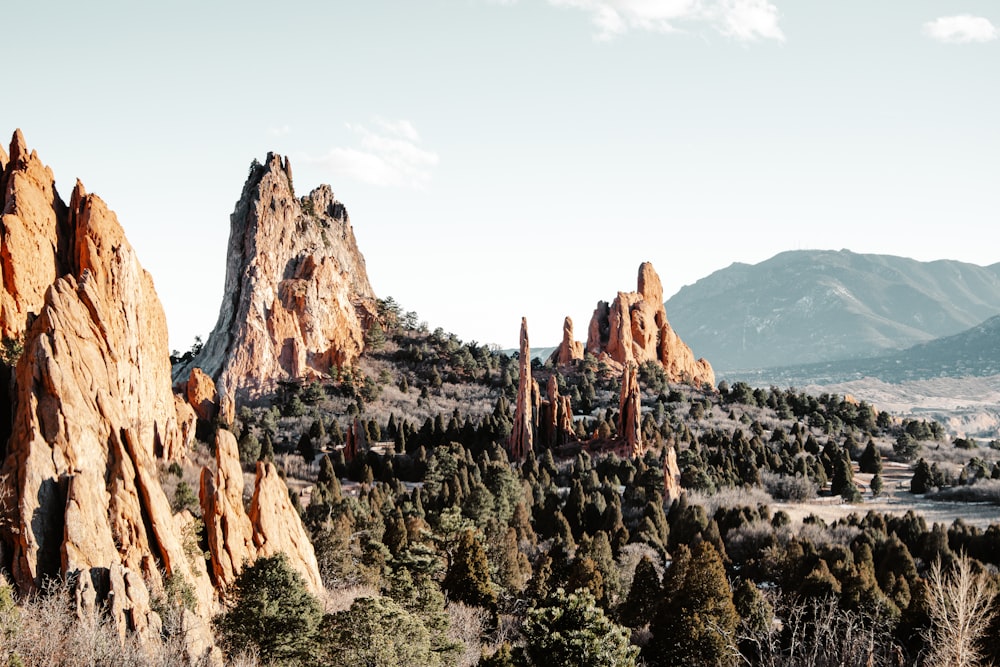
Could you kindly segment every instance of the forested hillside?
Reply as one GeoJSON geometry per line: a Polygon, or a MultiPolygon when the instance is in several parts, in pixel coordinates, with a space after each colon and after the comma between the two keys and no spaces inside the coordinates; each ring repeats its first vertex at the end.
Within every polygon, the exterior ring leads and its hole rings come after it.
{"type": "Polygon", "coordinates": [[[997,451],[980,442],[949,442],[936,422],[901,420],[844,397],[722,383],[717,388],[667,384],[655,363],[640,369],[642,456],[624,457],[618,445],[620,376],[592,358],[560,368],[534,361],[531,374],[544,386],[550,376],[574,408],[573,434],[550,446],[539,443],[522,464],[512,463],[507,451],[519,370],[515,359],[418,323],[389,299],[380,303],[381,325],[369,331],[368,352],[357,365],[311,385],[287,384],[277,404],[241,410],[234,425],[244,461],[273,458],[281,464],[310,531],[329,597],[310,603],[293,581],[275,590],[260,583],[287,576],[280,562],[260,561],[242,577],[234,604],[217,626],[232,653],[253,644],[264,662],[399,665],[682,664],[686,665],[939,664],[941,652],[961,639],[996,660],[996,647],[978,641],[995,631],[991,589],[1000,560],[1000,534],[962,524],[930,526],[915,513],[892,516],[866,512],[865,501],[883,492],[880,470],[890,460],[915,466],[914,492],[964,488],[973,498],[991,493],[1000,477],[997,451]],[[948,625],[962,583],[985,581],[979,627],[958,630],[948,625]],[[785,502],[851,502],[854,511],[831,523],[813,516],[793,522],[785,502]],[[299,624],[264,625],[248,634],[244,621],[259,608],[296,601],[288,612],[299,624]],[[683,495],[666,503],[671,452],[675,450],[683,495]]]}

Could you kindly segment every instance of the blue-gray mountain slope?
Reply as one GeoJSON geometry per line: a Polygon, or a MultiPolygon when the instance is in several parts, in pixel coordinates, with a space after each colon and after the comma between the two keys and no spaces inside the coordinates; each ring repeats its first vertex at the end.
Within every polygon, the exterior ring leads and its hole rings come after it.
{"type": "Polygon", "coordinates": [[[787,251],[756,265],[734,264],[681,289],[664,304],[672,324],[699,356],[705,356],[722,375],[734,371],[871,357],[962,332],[1000,313],[1000,264],[986,267],[950,260],[923,262],[901,257],[837,251],[787,251]]]}

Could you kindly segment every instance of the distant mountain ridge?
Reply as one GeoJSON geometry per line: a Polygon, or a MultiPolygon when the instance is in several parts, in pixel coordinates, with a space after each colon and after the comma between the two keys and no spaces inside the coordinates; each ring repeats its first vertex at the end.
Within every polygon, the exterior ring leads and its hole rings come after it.
{"type": "Polygon", "coordinates": [[[723,376],[749,370],[873,357],[963,332],[1000,313],[1000,263],[987,267],[951,260],[924,262],[895,256],[854,253],[850,251],[799,250],[781,253],[756,265],[736,263],[681,289],[664,304],[671,321],[697,355],[706,357],[723,376]]]}
{"type": "Polygon", "coordinates": [[[786,386],[791,385],[843,383],[866,378],[877,378],[881,381],[894,384],[940,378],[988,377],[1000,374],[1000,316],[995,316],[974,327],[958,334],[937,339],[901,351],[867,359],[837,361],[763,369],[758,371],[736,372],[726,378],[730,380],[742,380],[754,384],[786,386]]]}

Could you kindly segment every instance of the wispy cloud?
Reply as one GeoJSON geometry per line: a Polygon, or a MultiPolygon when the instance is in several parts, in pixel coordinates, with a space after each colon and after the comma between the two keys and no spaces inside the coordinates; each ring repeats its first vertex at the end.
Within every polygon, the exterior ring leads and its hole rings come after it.
{"type": "Polygon", "coordinates": [[[784,42],[785,36],[779,24],[780,15],[776,6],[767,0],[548,0],[550,5],[587,12],[596,28],[595,38],[602,41],[610,40],[634,30],[663,33],[684,32],[690,27],[707,26],[719,33],[734,40],[748,42],[767,39],[784,42]]]}
{"type": "Polygon", "coordinates": [[[356,135],[359,141],[357,146],[334,147],[321,157],[306,157],[309,161],[326,165],[337,174],[382,187],[399,187],[422,189],[430,182],[432,169],[439,163],[439,155],[420,146],[421,139],[414,125],[406,120],[387,120],[377,117],[370,125],[348,124],[347,128],[356,135]]]}
{"type": "Polygon", "coordinates": [[[998,29],[986,18],[963,14],[954,16],[941,17],[923,24],[923,33],[936,41],[944,43],[965,43],[986,42],[998,39],[998,29]]]}
{"type": "Polygon", "coordinates": [[[291,133],[291,129],[289,125],[286,124],[279,127],[273,127],[269,128],[269,132],[272,136],[279,137],[287,136],[291,133]]]}

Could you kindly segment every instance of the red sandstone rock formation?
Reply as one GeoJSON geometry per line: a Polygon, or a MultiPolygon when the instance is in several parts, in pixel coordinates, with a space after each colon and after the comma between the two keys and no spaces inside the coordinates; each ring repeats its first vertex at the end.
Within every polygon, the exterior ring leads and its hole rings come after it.
{"type": "Polygon", "coordinates": [[[256,556],[256,548],[253,541],[253,529],[244,507],[244,479],[235,437],[228,431],[219,428],[216,437],[216,469],[214,473],[207,467],[202,469],[199,496],[207,537],[213,576],[216,585],[224,590],[233,584],[245,563],[252,563],[256,556]]]}
{"type": "Polygon", "coordinates": [[[272,463],[258,462],[253,496],[248,512],[244,508],[244,486],[236,439],[230,432],[219,429],[216,440],[216,469],[214,473],[206,467],[202,471],[200,496],[215,581],[223,590],[232,584],[245,565],[251,564],[258,558],[285,552],[291,566],[301,574],[311,592],[318,595],[323,589],[315,553],[299,516],[290,501],[287,488],[272,463]]]}
{"type": "Polygon", "coordinates": [[[266,557],[281,552],[287,556],[289,564],[302,576],[308,589],[315,595],[319,595],[323,589],[315,553],[298,513],[293,506],[285,483],[279,476],[273,463],[257,461],[255,488],[248,513],[253,529],[253,540],[257,550],[257,557],[266,557]]]}
{"type": "MultiPolygon", "coordinates": [[[[182,458],[193,435],[195,416],[190,406],[172,393],[165,318],[150,277],[141,267],[112,211],[78,182],[67,207],[58,196],[52,175],[16,132],[9,157],[0,150],[0,192],[3,216],[0,220],[0,329],[5,337],[23,338],[23,351],[14,369],[11,433],[0,470],[0,492],[11,495],[0,528],[0,552],[10,558],[12,580],[23,594],[37,590],[44,577],[69,575],[74,579],[78,613],[106,606],[119,631],[149,636],[158,632],[160,620],[151,607],[150,592],[163,588],[162,571],[194,588],[197,616],[187,614],[183,621],[193,662],[211,650],[213,640],[205,622],[218,610],[215,592],[203,559],[189,556],[184,544],[195,538],[190,513],[174,515],[158,479],[158,461],[182,458]]],[[[309,563],[293,524],[253,535],[255,553],[288,547],[292,563],[309,563]]],[[[221,526],[239,522],[243,494],[229,488],[243,479],[237,462],[235,471],[225,465],[218,481],[226,498],[236,497],[225,512],[213,508],[209,518],[221,526]]],[[[260,522],[262,532],[277,522],[295,523],[299,517],[282,506],[272,479],[262,497],[273,506],[257,512],[271,519],[260,522]]],[[[235,452],[235,442],[223,435],[222,454],[235,452]]]]}
{"type": "Polygon", "coordinates": [[[520,462],[526,458],[528,452],[533,449],[534,422],[534,416],[538,412],[533,410],[540,401],[538,389],[531,376],[530,349],[527,328],[526,318],[522,318],[520,334],[519,373],[519,386],[515,408],[514,422],[509,444],[509,448],[511,460],[520,462]]]}
{"type": "Polygon", "coordinates": [[[668,324],[663,303],[663,289],[658,276],[650,263],[644,262],[639,269],[637,292],[620,292],[611,304],[602,301],[598,303],[588,328],[587,351],[608,362],[623,366],[632,361],[640,363],[654,360],[663,366],[670,381],[715,386],[714,371],[705,359],[695,360],[693,353],[668,324]]]}
{"type": "Polygon", "coordinates": [[[547,386],[547,399],[541,402],[538,421],[539,439],[541,446],[549,448],[558,447],[576,439],[573,424],[570,396],[561,396],[558,389],[558,383],[555,375],[550,375],[547,386]]]}
{"type": "Polygon", "coordinates": [[[196,367],[191,370],[186,386],[185,393],[188,402],[196,414],[198,419],[208,422],[215,420],[218,408],[216,400],[217,396],[215,384],[210,377],[200,368],[196,367]]]}
{"type": "Polygon", "coordinates": [[[128,609],[129,629],[142,633],[157,623],[144,582],[161,586],[160,571],[184,578],[197,592],[199,611],[206,619],[211,613],[211,585],[206,573],[186,557],[170,507],[157,478],[156,455],[180,453],[176,406],[170,387],[167,336],[163,312],[148,274],[143,270],[116,219],[103,202],[77,183],[68,208],[58,197],[50,171],[26,147],[18,131],[3,171],[3,218],[1,319],[4,336],[24,336],[24,350],[16,366],[12,433],[0,476],[14,497],[1,539],[11,551],[13,581],[23,593],[36,590],[44,577],[74,572],[81,590],[109,591],[109,578],[121,568],[122,585],[117,588],[122,609],[128,609]]]}
{"type": "Polygon", "coordinates": [[[631,458],[641,457],[645,452],[645,447],[642,439],[641,428],[641,397],[638,379],[638,369],[635,362],[630,361],[625,364],[621,386],[618,427],[618,433],[623,442],[624,453],[631,458]]]}
{"type": "Polygon", "coordinates": [[[665,489],[664,496],[665,503],[668,507],[673,501],[678,500],[683,493],[680,481],[681,475],[678,464],[676,450],[673,445],[668,443],[665,447],[663,458],[664,482],[665,489]]]}
{"type": "Polygon", "coordinates": [[[348,426],[345,436],[345,442],[344,451],[345,461],[349,462],[368,450],[367,433],[364,426],[359,418],[355,418],[354,422],[348,426]]]}
{"type": "Polygon", "coordinates": [[[560,366],[564,366],[572,364],[573,362],[584,358],[584,343],[574,340],[573,325],[572,319],[567,316],[564,320],[562,341],[558,348],[551,355],[550,360],[560,366]]]}
{"type": "Polygon", "coordinates": [[[199,366],[215,380],[224,419],[230,422],[237,405],[274,391],[277,381],[323,376],[333,367],[352,364],[364,347],[364,325],[376,312],[374,295],[344,206],[336,201],[329,186],[321,186],[299,200],[293,193],[289,162],[271,153],[263,166],[255,161],[241,197],[232,215],[225,288],[218,321],[199,355],[188,366],[177,369],[176,379],[184,378],[190,367],[199,366]]]}

